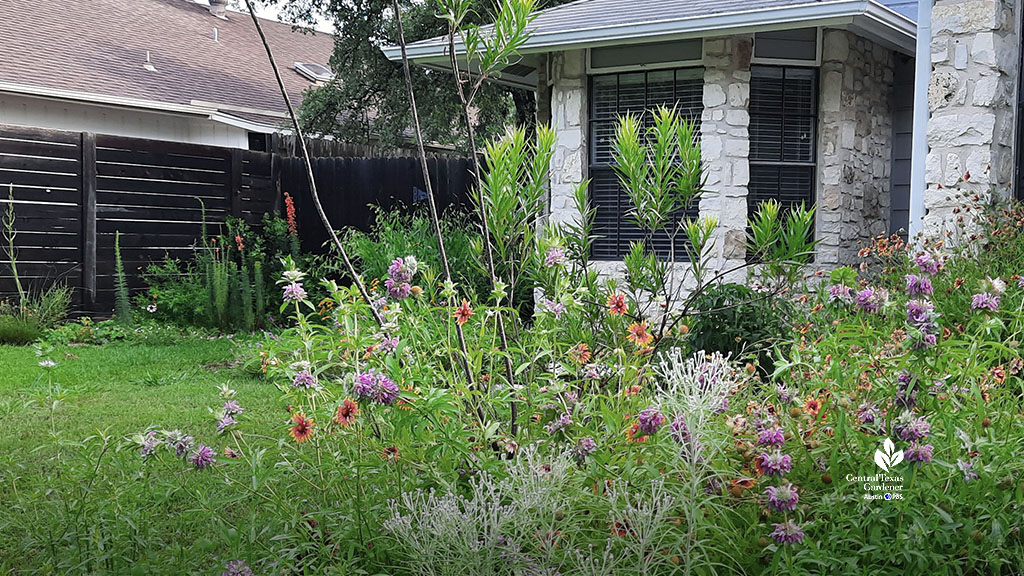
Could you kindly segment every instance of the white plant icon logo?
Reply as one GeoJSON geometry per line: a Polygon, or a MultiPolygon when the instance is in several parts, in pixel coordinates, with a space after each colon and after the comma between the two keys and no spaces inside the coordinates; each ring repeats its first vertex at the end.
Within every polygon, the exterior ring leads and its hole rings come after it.
{"type": "Polygon", "coordinates": [[[884,441],[882,449],[876,450],[874,457],[874,461],[879,468],[888,473],[889,468],[896,466],[905,459],[903,450],[896,451],[894,443],[888,437],[884,441]]]}

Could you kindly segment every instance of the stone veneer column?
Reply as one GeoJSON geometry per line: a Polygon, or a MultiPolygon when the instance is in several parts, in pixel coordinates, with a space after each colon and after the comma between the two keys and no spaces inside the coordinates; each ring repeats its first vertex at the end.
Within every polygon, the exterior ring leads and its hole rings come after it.
{"type": "MultiPolygon", "coordinates": [[[[720,222],[714,251],[720,270],[739,266],[745,259],[745,242],[747,215],[747,187],[749,183],[749,128],[750,62],[752,51],[752,35],[740,35],[726,38],[708,39],[704,40],[705,66],[703,100],[704,110],[701,118],[700,135],[701,153],[707,180],[706,191],[699,204],[701,215],[717,218],[720,222]]],[[[741,282],[744,271],[739,271],[728,280],[741,282]]]]}
{"type": "Polygon", "coordinates": [[[929,117],[927,128],[928,155],[926,161],[925,234],[937,239],[953,229],[953,209],[963,203],[957,196],[957,191],[987,195],[1007,196],[1012,190],[1015,83],[1019,54],[1016,32],[1015,0],[936,0],[932,13],[931,76],[928,89],[929,117]]]}
{"type": "Polygon", "coordinates": [[[574,191],[585,178],[587,162],[586,141],[586,74],[584,49],[551,54],[551,65],[553,84],[551,91],[551,122],[557,138],[551,164],[550,179],[550,219],[553,223],[570,222],[579,217],[575,208],[574,191]]]}
{"type": "Polygon", "coordinates": [[[871,41],[843,30],[827,29],[823,32],[822,62],[820,70],[820,94],[818,152],[818,182],[816,236],[819,241],[815,266],[826,268],[856,263],[858,250],[869,243],[871,238],[888,231],[891,182],[892,130],[892,98],[894,57],[891,51],[871,41]]]}

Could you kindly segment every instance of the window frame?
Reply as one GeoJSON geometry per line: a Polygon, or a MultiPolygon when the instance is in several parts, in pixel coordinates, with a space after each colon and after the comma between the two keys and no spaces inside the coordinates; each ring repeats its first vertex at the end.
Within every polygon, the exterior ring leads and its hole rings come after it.
{"type": "Polygon", "coordinates": [[[751,51],[751,67],[762,65],[784,67],[812,67],[817,68],[821,67],[822,55],[823,29],[817,26],[816,30],[815,51],[815,55],[814,59],[789,59],[765,57],[757,57],[756,52],[757,32],[753,36],[754,46],[751,51]]]}
{"type": "MultiPolygon", "coordinates": [[[[613,162],[597,162],[596,153],[596,133],[595,126],[600,123],[609,122],[607,118],[596,119],[594,112],[595,101],[594,94],[596,78],[616,76],[616,110],[619,110],[621,79],[623,75],[644,74],[644,114],[649,113],[650,82],[649,77],[652,73],[673,72],[673,100],[678,102],[677,90],[679,79],[679,72],[691,72],[700,82],[702,95],[703,91],[705,69],[703,65],[677,66],[650,68],[627,67],[623,70],[603,69],[595,74],[590,71],[588,62],[587,87],[587,121],[586,142],[587,164],[589,180],[588,199],[595,208],[594,196],[597,173],[611,173],[618,181],[613,162]]],[[[607,235],[595,240],[588,258],[593,261],[621,262],[628,251],[630,246],[621,239],[622,223],[630,221],[625,216],[616,223],[614,235],[607,235]],[[597,242],[606,239],[614,248],[615,256],[595,256],[594,252],[597,242]]],[[[677,244],[673,261],[678,262],[689,262],[691,257],[680,242],[686,242],[685,235],[676,235],[677,244]]],[[[630,202],[628,195],[620,187],[620,192],[616,197],[616,213],[624,214],[630,202]]],[[[696,217],[699,212],[699,197],[692,205],[682,210],[678,217],[696,217]]],[[[701,97],[700,112],[692,119],[696,124],[694,137],[700,139],[700,124],[704,106],[701,97]]],[[[660,260],[669,260],[669,255],[662,255],[654,248],[660,260]]]]}

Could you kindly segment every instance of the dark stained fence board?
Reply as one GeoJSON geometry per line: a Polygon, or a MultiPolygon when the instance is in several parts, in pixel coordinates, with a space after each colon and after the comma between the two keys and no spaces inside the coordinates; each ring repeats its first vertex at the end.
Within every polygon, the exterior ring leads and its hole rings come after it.
{"type": "MultiPolygon", "coordinates": [[[[20,255],[19,273],[36,290],[60,280],[76,288],[73,305],[81,312],[107,315],[112,311],[115,297],[115,233],[120,232],[121,254],[130,288],[143,289],[145,268],[168,257],[187,261],[194,257],[204,229],[210,236],[227,232],[225,221],[232,214],[257,227],[267,213],[284,215],[284,192],[294,198],[303,249],[320,252],[329,238],[313,204],[303,159],[220,147],[102,135],[0,126],[0,209],[6,208],[8,190],[13,188],[20,255]]],[[[426,189],[418,159],[411,157],[379,158],[313,158],[315,178],[326,213],[335,229],[356,228],[369,231],[374,217],[371,204],[387,209],[412,206],[426,189]]],[[[467,161],[457,158],[431,158],[430,175],[440,209],[463,204],[468,196],[467,161]]],[[[0,260],[0,298],[14,292],[9,266],[0,260]]]]}

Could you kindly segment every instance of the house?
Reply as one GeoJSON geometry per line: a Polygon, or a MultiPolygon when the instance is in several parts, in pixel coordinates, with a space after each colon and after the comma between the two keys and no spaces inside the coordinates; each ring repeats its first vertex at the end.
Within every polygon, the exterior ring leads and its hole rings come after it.
{"type": "MultiPolygon", "coordinates": [[[[860,247],[879,234],[908,229],[909,221],[917,1],[913,0],[687,0],[583,0],[538,12],[518,62],[504,70],[500,80],[537,90],[540,122],[550,122],[557,134],[550,189],[550,215],[555,222],[575,218],[571,190],[589,177],[590,197],[597,210],[596,231],[601,235],[590,257],[609,272],[621,271],[623,255],[641,232],[625,217],[629,204],[612,168],[611,138],[617,115],[661,105],[675,106],[699,126],[702,155],[707,176],[707,192],[691,213],[718,217],[720,225],[716,257],[718,270],[730,269],[745,262],[744,242],[747,218],[762,200],[775,199],[789,206],[801,203],[817,207],[815,234],[820,242],[815,264],[826,268],[853,262],[860,247]]],[[[444,39],[431,39],[408,45],[409,58],[421,66],[448,68],[444,39]]],[[[654,238],[655,247],[667,257],[668,237],[654,238]]],[[[384,49],[390,59],[402,58],[397,46],[384,49]]]]}
{"type": "MultiPolygon", "coordinates": [[[[213,0],[212,5],[185,0],[5,0],[0,3],[0,46],[5,57],[0,58],[0,124],[94,133],[269,151],[270,135],[288,126],[286,107],[261,42],[248,13],[226,11],[227,0],[213,0]]],[[[333,35],[295,31],[287,24],[266,20],[261,23],[272,47],[291,100],[297,107],[304,91],[332,77],[327,65],[333,50],[333,35]]]]}

